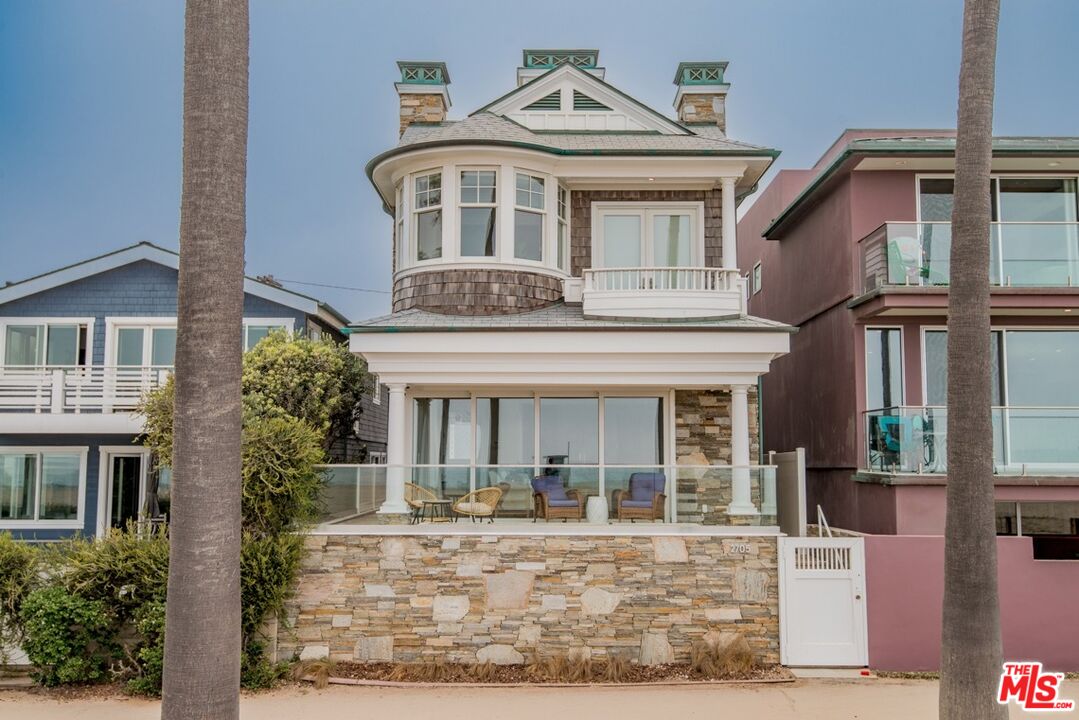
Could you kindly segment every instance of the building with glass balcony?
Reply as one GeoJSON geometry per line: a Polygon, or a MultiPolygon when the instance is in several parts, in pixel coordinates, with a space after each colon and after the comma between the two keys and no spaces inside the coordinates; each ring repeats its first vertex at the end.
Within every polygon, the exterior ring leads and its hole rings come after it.
{"type": "MultiPolygon", "coordinates": [[[[947,436],[947,314],[955,138],[953,131],[847,130],[811,169],[780,171],[739,223],[739,267],[749,279],[750,313],[799,326],[789,355],[777,361],[763,382],[762,409],[767,448],[806,447],[808,500],[811,513],[820,505],[831,524],[871,533],[940,534],[943,530],[948,445],[968,439],[947,436]]],[[[1033,535],[1035,557],[1079,557],[1079,384],[1075,380],[1079,349],[1079,138],[995,137],[991,183],[990,269],[994,474],[1000,535],[1033,535]]]]}

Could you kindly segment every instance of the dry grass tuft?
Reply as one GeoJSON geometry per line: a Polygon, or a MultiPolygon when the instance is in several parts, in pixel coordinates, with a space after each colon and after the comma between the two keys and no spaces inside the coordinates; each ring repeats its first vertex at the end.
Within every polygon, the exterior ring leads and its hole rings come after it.
{"type": "Polygon", "coordinates": [[[299,680],[306,678],[312,679],[317,689],[324,689],[329,684],[329,679],[333,674],[336,663],[328,658],[324,659],[303,661],[295,664],[292,669],[292,679],[299,680]]]}
{"type": "Polygon", "coordinates": [[[758,666],[755,654],[744,637],[738,634],[728,642],[713,644],[702,642],[695,643],[690,650],[690,669],[697,675],[708,678],[730,678],[745,677],[751,674],[758,666]]]}
{"type": "Polygon", "coordinates": [[[568,661],[565,680],[574,683],[588,683],[593,681],[596,669],[595,664],[590,657],[585,657],[579,656],[568,661]]]}
{"type": "Polygon", "coordinates": [[[473,682],[482,683],[494,683],[497,679],[497,667],[489,661],[479,664],[467,666],[473,682]]]}
{"type": "Polygon", "coordinates": [[[601,674],[601,678],[604,682],[613,683],[621,683],[626,681],[630,670],[630,663],[624,657],[616,655],[609,655],[604,666],[601,674]]]}

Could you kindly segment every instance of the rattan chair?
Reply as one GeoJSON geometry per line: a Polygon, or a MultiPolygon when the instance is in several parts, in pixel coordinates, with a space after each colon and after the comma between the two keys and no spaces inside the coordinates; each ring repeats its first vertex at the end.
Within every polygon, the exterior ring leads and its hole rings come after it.
{"type": "Polygon", "coordinates": [[[481,522],[485,517],[493,524],[503,493],[502,488],[496,486],[481,489],[463,496],[454,502],[452,508],[455,514],[469,517],[474,523],[478,518],[481,522]]]}
{"type": "Polygon", "coordinates": [[[411,509],[409,524],[415,524],[420,521],[423,511],[423,505],[424,501],[435,501],[439,499],[437,495],[429,490],[413,483],[405,482],[405,494],[404,498],[406,503],[411,509]]]}
{"type": "Polygon", "coordinates": [[[535,477],[531,482],[533,490],[533,522],[542,517],[547,521],[560,519],[564,521],[571,519],[582,520],[584,516],[585,499],[577,489],[566,489],[560,476],[556,475],[535,477]]]}

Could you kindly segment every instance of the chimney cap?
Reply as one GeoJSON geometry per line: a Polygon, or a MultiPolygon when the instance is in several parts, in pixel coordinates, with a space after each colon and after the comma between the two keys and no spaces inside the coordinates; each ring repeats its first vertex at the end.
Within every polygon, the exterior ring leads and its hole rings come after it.
{"type": "Polygon", "coordinates": [[[528,69],[550,69],[567,64],[571,64],[583,70],[590,70],[598,68],[599,49],[524,49],[523,54],[522,67],[528,69]]]}
{"type": "Polygon", "coordinates": [[[401,73],[401,83],[411,85],[447,85],[451,82],[445,62],[429,61],[397,61],[397,65],[401,73]]]}
{"type": "Polygon", "coordinates": [[[728,61],[697,61],[693,62],[679,62],[673,82],[680,86],[709,85],[713,86],[726,85],[724,81],[724,73],[728,65],[728,61]]]}

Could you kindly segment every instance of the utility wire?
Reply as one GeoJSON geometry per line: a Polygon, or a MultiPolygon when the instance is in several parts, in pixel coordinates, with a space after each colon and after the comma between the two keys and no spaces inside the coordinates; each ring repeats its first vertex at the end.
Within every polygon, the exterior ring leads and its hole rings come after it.
{"type": "Polygon", "coordinates": [[[320,287],[370,293],[385,294],[391,294],[390,291],[339,285],[310,282],[277,278],[273,278],[278,282],[320,287]]]}

